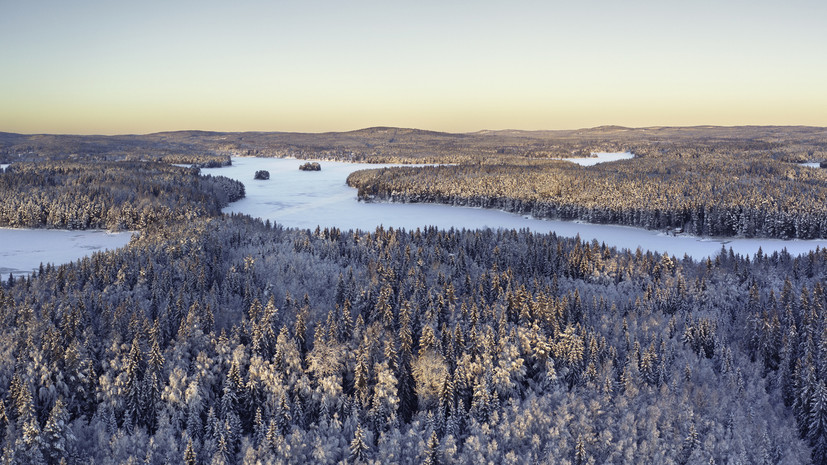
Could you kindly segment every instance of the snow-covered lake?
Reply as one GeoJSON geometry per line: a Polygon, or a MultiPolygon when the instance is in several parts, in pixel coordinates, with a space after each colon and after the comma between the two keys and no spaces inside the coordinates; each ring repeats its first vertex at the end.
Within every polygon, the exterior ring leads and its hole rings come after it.
{"type": "Polygon", "coordinates": [[[10,273],[16,276],[28,274],[39,267],[40,263],[48,263],[61,264],[70,262],[91,254],[96,251],[119,248],[127,244],[132,236],[131,232],[112,233],[97,230],[87,231],[78,231],[35,229],[20,229],[0,228],[0,277],[6,278],[10,273]]]}
{"type": "Polygon", "coordinates": [[[699,238],[691,236],[669,236],[661,232],[625,226],[603,225],[564,221],[534,219],[501,211],[430,204],[366,203],[357,201],[356,190],[347,186],[345,180],[350,173],[357,170],[392,165],[372,165],[322,161],[322,170],[318,172],[305,172],[297,169],[304,160],[246,157],[233,158],[231,167],[203,169],[201,173],[226,176],[245,183],[247,197],[224,208],[225,213],[236,212],[271,220],[285,226],[313,229],[317,226],[333,226],[343,229],[359,229],[370,231],[380,226],[410,229],[432,225],[442,228],[496,228],[519,229],[523,228],[542,233],[554,232],[562,236],[579,236],[585,240],[593,240],[620,248],[650,250],[669,253],[680,258],[686,254],[697,259],[716,255],[724,244],[740,254],[755,254],[760,246],[766,254],[786,248],[792,254],[805,253],[818,247],[827,247],[827,240],[791,240],[729,238],[723,239],[699,238]],[[268,170],[271,176],[266,182],[252,179],[256,170],[268,170]]]}
{"type": "Polygon", "coordinates": [[[600,163],[609,162],[634,158],[634,155],[630,152],[594,152],[595,157],[583,158],[562,158],[558,160],[568,161],[583,166],[592,166],[600,163]]]}

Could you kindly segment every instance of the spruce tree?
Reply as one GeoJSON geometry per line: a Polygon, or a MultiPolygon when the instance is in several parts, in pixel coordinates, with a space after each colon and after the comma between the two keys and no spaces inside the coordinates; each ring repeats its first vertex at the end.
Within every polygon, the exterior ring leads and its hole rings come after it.
{"type": "Polygon", "coordinates": [[[358,424],[354,434],[354,437],[350,444],[350,458],[357,463],[364,463],[366,460],[369,447],[366,441],[365,434],[361,424],[358,424]]]}
{"type": "Polygon", "coordinates": [[[49,464],[58,464],[62,458],[65,458],[69,446],[75,439],[71,429],[68,423],[69,419],[69,415],[66,409],[62,398],[58,398],[50,413],[41,435],[43,446],[43,454],[49,464]]]}

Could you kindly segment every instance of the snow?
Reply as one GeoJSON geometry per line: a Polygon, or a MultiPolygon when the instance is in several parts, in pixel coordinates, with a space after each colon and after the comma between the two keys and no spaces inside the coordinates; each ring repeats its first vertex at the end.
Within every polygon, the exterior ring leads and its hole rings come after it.
{"type": "MultiPolygon", "coordinates": [[[[308,172],[297,170],[304,160],[248,157],[233,157],[233,166],[201,169],[203,174],[223,175],[245,183],[247,197],[223,209],[225,213],[237,212],[273,221],[288,227],[314,229],[318,226],[334,226],[344,230],[353,229],[372,231],[378,226],[411,229],[428,226],[471,229],[490,228],[522,229],[571,237],[579,235],[581,239],[633,250],[638,249],[665,252],[680,258],[685,254],[696,259],[717,255],[723,245],[742,255],[753,255],[760,247],[765,254],[785,249],[793,255],[809,252],[817,247],[827,247],[827,240],[799,240],[724,238],[701,238],[688,235],[668,235],[663,232],[625,226],[592,224],[581,222],[537,219],[496,210],[431,204],[375,203],[358,202],[355,189],[346,186],[347,175],[357,170],[393,166],[321,161],[322,171],[308,172]],[[271,177],[267,182],[253,180],[255,170],[269,170],[271,177]]],[[[66,263],[89,255],[94,251],[119,248],[127,244],[133,235],[129,232],[81,231],[0,228],[0,276],[28,274],[42,263],[66,263]]],[[[609,161],[605,156],[601,159],[578,159],[582,161],[596,160],[609,161]]],[[[616,160],[620,154],[605,154],[616,160]]]]}
{"type": "Polygon", "coordinates": [[[9,273],[16,275],[25,275],[38,268],[40,264],[52,263],[59,264],[70,262],[99,250],[114,249],[124,246],[128,243],[132,236],[132,232],[111,233],[99,230],[79,231],[36,229],[20,229],[0,228],[0,276],[7,277],[9,273]]]}
{"type": "Polygon", "coordinates": [[[807,167],[816,168],[820,168],[820,163],[818,162],[805,162],[800,164],[807,167]]]}
{"type": "Polygon", "coordinates": [[[591,224],[580,222],[536,219],[495,210],[430,204],[368,203],[357,201],[356,190],[347,186],[345,180],[352,171],[394,165],[376,165],[321,161],[322,170],[318,172],[304,172],[297,169],[304,160],[248,157],[233,158],[231,167],[201,169],[203,174],[223,175],[245,183],[247,197],[224,208],[225,213],[242,213],[279,223],[285,226],[309,229],[332,226],[345,230],[350,229],[373,230],[378,226],[411,229],[432,225],[441,228],[463,228],[470,229],[487,228],[526,229],[543,233],[554,232],[559,235],[573,237],[579,234],[581,239],[603,243],[620,248],[649,250],[668,253],[681,258],[686,254],[697,259],[717,255],[723,245],[740,254],[755,254],[760,246],[765,254],[785,249],[792,254],[804,253],[819,247],[827,247],[827,240],[792,240],[729,238],[700,238],[688,235],[667,235],[663,232],[625,226],[591,224]],[[263,169],[270,172],[271,180],[257,181],[253,179],[255,171],[263,169]]]}
{"type": "Polygon", "coordinates": [[[10,165],[8,164],[0,164],[0,172],[6,171],[4,170],[10,165]]]}
{"type": "Polygon", "coordinates": [[[592,166],[600,163],[624,160],[633,158],[635,156],[630,152],[594,152],[595,157],[583,158],[562,158],[558,160],[568,161],[583,166],[592,166]]]}

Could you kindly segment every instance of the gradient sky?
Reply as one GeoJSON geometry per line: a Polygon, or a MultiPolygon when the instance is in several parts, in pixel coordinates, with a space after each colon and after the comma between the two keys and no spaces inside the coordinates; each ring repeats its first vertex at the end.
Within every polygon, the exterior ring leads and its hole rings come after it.
{"type": "Polygon", "coordinates": [[[462,132],[484,129],[566,129],[612,124],[629,126],[684,125],[797,124],[827,126],[827,2],[819,1],[551,1],[289,1],[84,1],[0,0],[0,131],[31,133],[139,133],[184,129],[225,130],[338,131],[380,125],[462,132]]]}

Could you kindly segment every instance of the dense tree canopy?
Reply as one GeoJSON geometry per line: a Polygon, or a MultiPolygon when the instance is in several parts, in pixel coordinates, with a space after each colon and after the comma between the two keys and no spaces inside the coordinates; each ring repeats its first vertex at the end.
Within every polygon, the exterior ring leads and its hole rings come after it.
{"type": "Polygon", "coordinates": [[[0,226],[23,227],[41,227],[75,229],[103,228],[114,229],[144,229],[147,225],[159,222],[179,221],[200,216],[220,214],[221,207],[244,196],[244,184],[222,177],[199,176],[197,168],[181,168],[161,163],[143,162],[82,162],[47,161],[13,164],[0,177],[0,226]]]}
{"type": "Polygon", "coordinates": [[[4,357],[0,357],[4,458],[24,462],[35,456],[50,464],[59,456],[69,463],[137,461],[215,463],[357,463],[361,462],[498,463],[709,463],[809,462],[811,454],[821,464],[824,452],[822,347],[827,347],[824,328],[826,253],[740,257],[726,251],[706,263],[643,252],[618,252],[598,244],[519,231],[379,230],[372,232],[286,230],[240,216],[152,228],[121,251],[103,253],[8,283],[0,298],[4,357]]]}
{"type": "Polygon", "coordinates": [[[562,161],[539,161],[519,160],[498,164],[466,164],[443,166],[405,167],[358,171],[350,175],[347,183],[358,188],[360,199],[408,202],[432,202],[500,209],[537,217],[629,225],[653,229],[681,228],[696,235],[795,238],[827,238],[827,171],[776,160],[761,150],[738,152],[724,146],[713,148],[685,147],[660,151],[644,149],[633,159],[585,167],[562,161]]]}

